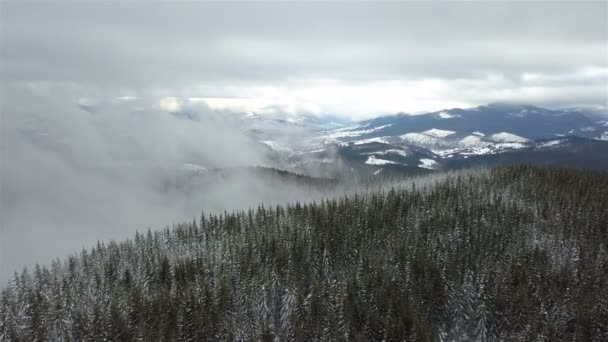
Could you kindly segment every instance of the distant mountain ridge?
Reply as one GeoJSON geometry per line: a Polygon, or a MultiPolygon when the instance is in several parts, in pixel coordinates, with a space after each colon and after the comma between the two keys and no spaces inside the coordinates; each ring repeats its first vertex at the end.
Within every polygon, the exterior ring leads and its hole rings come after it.
{"type": "Polygon", "coordinates": [[[337,164],[339,160],[342,168],[376,175],[388,170],[401,170],[407,172],[464,167],[469,164],[498,163],[534,163],[570,166],[584,165],[602,169],[608,166],[608,127],[608,120],[596,111],[581,109],[549,109],[530,105],[490,104],[468,109],[450,109],[418,115],[398,114],[385,116],[353,123],[344,127],[315,131],[309,136],[295,142],[274,141],[267,137],[262,142],[266,148],[286,157],[289,165],[296,169],[305,164],[337,164]]]}
{"type": "MultiPolygon", "coordinates": [[[[584,137],[593,138],[597,137],[599,132],[607,131],[608,127],[590,117],[596,117],[596,113],[591,111],[589,117],[581,110],[555,110],[529,105],[491,104],[467,109],[450,109],[419,115],[409,115],[401,114],[380,117],[358,123],[368,129],[385,126],[374,133],[378,135],[386,135],[390,136],[433,129],[441,129],[472,133],[476,131],[491,134],[507,132],[531,139],[537,139],[555,136],[573,134],[584,137]]],[[[361,137],[366,138],[368,134],[361,137]]]]}

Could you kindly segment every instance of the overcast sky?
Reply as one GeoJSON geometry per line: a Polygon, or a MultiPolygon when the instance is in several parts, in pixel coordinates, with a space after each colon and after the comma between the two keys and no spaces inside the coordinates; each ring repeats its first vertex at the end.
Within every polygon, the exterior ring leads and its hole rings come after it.
{"type": "Polygon", "coordinates": [[[191,98],[202,99],[212,106],[261,111],[268,106],[283,108],[288,111],[343,115],[354,118],[368,117],[384,113],[429,111],[447,107],[470,106],[497,101],[511,101],[553,106],[606,106],[608,90],[608,10],[606,1],[588,2],[444,3],[277,3],[192,3],[166,4],[102,2],[88,3],[68,1],[58,4],[37,2],[5,1],[0,4],[1,81],[6,85],[45,89],[62,87],[76,98],[93,99],[144,97],[160,101],[164,97],[176,97],[180,102],[191,98]]]}

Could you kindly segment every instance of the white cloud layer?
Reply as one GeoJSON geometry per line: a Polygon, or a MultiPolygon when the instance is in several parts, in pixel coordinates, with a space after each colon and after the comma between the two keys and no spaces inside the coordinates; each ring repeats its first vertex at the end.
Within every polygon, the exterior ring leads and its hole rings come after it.
{"type": "Polygon", "coordinates": [[[100,96],[114,97],[205,98],[213,106],[232,109],[304,111],[362,118],[389,112],[415,112],[496,101],[532,102],[543,105],[582,105],[605,106],[608,89],[608,5],[604,2],[577,2],[341,3],[155,3],[67,2],[9,2],[0,3],[0,44],[1,78],[3,82],[77,88],[89,98],[100,96]]]}

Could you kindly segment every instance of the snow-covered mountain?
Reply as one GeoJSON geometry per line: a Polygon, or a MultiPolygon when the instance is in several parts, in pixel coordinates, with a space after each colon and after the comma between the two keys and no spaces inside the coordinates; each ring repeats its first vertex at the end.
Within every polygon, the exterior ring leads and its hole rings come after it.
{"type": "Polygon", "coordinates": [[[451,109],[419,115],[397,114],[354,123],[338,128],[322,130],[309,130],[311,136],[300,136],[295,143],[263,140],[258,140],[276,153],[284,156],[289,166],[297,168],[304,164],[335,163],[339,160],[350,169],[363,170],[371,174],[379,174],[388,169],[409,171],[447,168],[474,157],[476,161],[492,156],[509,153],[511,157],[532,151],[542,155],[545,151],[555,154],[555,150],[574,150],[573,146],[589,141],[594,148],[604,148],[608,143],[608,121],[595,111],[588,116],[584,110],[554,110],[528,105],[492,104],[468,109],[451,109]]]}
{"type": "MultiPolygon", "coordinates": [[[[587,155],[608,145],[608,114],[596,111],[583,109],[549,109],[530,105],[490,104],[473,108],[461,109],[449,109],[418,115],[399,114],[383,116],[368,120],[353,122],[337,117],[287,113],[282,112],[270,113],[236,112],[198,113],[196,107],[186,108],[179,112],[170,114],[181,119],[198,121],[202,124],[216,121],[238,128],[252,141],[261,156],[261,165],[292,171],[318,177],[342,177],[346,174],[378,175],[393,172],[425,172],[499,160],[513,162],[530,162],[530,152],[534,155],[533,162],[542,162],[551,155],[551,163],[566,164],[575,159],[584,164],[585,159],[574,158],[571,153],[582,153],[577,146],[584,144],[587,155]]],[[[608,157],[594,154],[598,165],[608,157]]]]}
{"type": "MultiPolygon", "coordinates": [[[[486,136],[505,132],[531,140],[558,136],[573,135],[589,138],[599,138],[606,130],[605,122],[598,118],[598,113],[590,110],[588,116],[583,109],[554,110],[528,105],[491,104],[467,109],[451,109],[419,115],[400,114],[381,117],[357,123],[358,138],[363,139],[375,136],[396,136],[411,133],[448,131],[465,135],[476,133],[481,133],[486,136]]],[[[605,116],[603,120],[608,120],[605,116]]]]}

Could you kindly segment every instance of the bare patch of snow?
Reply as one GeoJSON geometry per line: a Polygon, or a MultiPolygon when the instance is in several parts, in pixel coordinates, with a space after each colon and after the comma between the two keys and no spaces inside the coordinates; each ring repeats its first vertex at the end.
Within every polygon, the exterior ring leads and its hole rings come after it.
{"type": "Polygon", "coordinates": [[[439,138],[444,138],[451,135],[455,133],[455,131],[446,130],[442,130],[433,128],[434,129],[432,129],[422,132],[424,134],[439,138]]]}
{"type": "Polygon", "coordinates": [[[405,157],[409,154],[407,152],[403,150],[393,149],[388,149],[390,150],[383,151],[382,154],[395,154],[405,157]]]}
{"type": "Polygon", "coordinates": [[[297,153],[297,155],[301,155],[308,154],[317,153],[325,151],[325,148],[320,148],[322,149],[317,149],[313,150],[305,151],[297,153]]]}
{"type": "Polygon", "coordinates": [[[540,148],[554,146],[559,144],[563,142],[563,140],[559,139],[557,140],[553,140],[539,144],[538,147],[542,147],[540,148]]]}
{"type": "Polygon", "coordinates": [[[386,136],[384,137],[377,137],[366,139],[359,140],[354,142],[354,145],[359,145],[376,142],[381,143],[387,144],[389,143],[387,139],[388,138],[390,137],[386,136]]]}
{"type": "Polygon", "coordinates": [[[470,135],[460,140],[459,143],[461,146],[468,147],[483,146],[488,145],[488,143],[481,140],[481,137],[480,137],[476,135],[470,135]]]}
{"type": "Polygon", "coordinates": [[[461,151],[461,148],[452,148],[448,149],[431,149],[431,151],[437,155],[441,156],[442,158],[447,156],[452,155],[461,151]]]}
{"type": "Polygon", "coordinates": [[[505,132],[500,132],[502,133],[493,134],[491,137],[492,140],[499,142],[511,142],[524,143],[529,141],[529,140],[523,137],[513,134],[505,132]]]}
{"type": "Polygon", "coordinates": [[[378,158],[372,155],[373,156],[368,157],[367,161],[364,163],[371,165],[379,165],[394,164],[398,164],[398,163],[388,160],[378,158]]]}
{"type": "Polygon", "coordinates": [[[437,162],[434,160],[425,158],[421,158],[423,159],[420,159],[420,163],[418,166],[418,167],[428,169],[435,169],[437,165],[437,162]]]}
{"type": "Polygon", "coordinates": [[[356,125],[352,125],[344,127],[334,129],[329,132],[338,132],[355,130],[359,128],[366,127],[367,125],[362,126],[361,124],[354,124],[356,125]]]}
{"type": "Polygon", "coordinates": [[[376,132],[392,125],[393,124],[388,124],[369,129],[359,130],[350,130],[353,128],[346,129],[342,128],[334,130],[329,132],[328,137],[334,138],[353,137],[357,137],[362,135],[376,132]]]}
{"type": "Polygon", "coordinates": [[[498,149],[519,149],[524,148],[527,146],[525,144],[517,142],[508,142],[506,143],[499,143],[495,145],[498,149]]]}
{"type": "Polygon", "coordinates": [[[448,112],[443,111],[437,114],[440,119],[445,119],[460,118],[461,116],[457,114],[453,114],[448,112]]]}
{"type": "Polygon", "coordinates": [[[492,153],[494,150],[490,147],[478,147],[467,150],[466,152],[462,152],[462,154],[467,156],[472,155],[483,155],[492,153]]]}
{"type": "Polygon", "coordinates": [[[439,138],[425,134],[421,133],[409,133],[399,136],[403,141],[417,145],[429,147],[434,146],[441,146],[446,145],[445,141],[439,138]]]}

